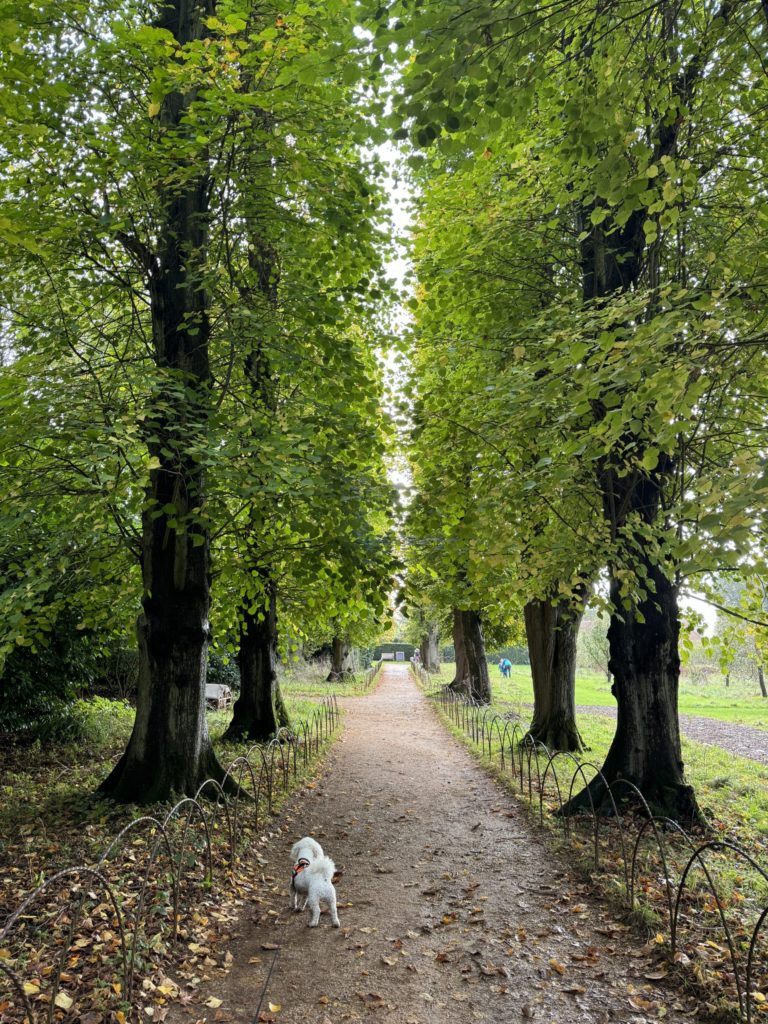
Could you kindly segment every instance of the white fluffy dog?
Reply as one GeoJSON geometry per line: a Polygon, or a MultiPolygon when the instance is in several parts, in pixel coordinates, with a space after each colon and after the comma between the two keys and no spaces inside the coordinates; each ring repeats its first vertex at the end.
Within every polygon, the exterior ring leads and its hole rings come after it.
{"type": "Polygon", "coordinates": [[[311,915],[308,927],[316,927],[319,922],[321,900],[325,901],[329,908],[333,927],[339,927],[340,923],[337,912],[337,901],[333,880],[336,870],[334,862],[324,854],[321,845],[309,836],[294,843],[291,852],[293,862],[291,888],[294,910],[299,911],[309,906],[311,915]],[[305,899],[302,907],[298,906],[299,895],[303,895],[305,899]]]}

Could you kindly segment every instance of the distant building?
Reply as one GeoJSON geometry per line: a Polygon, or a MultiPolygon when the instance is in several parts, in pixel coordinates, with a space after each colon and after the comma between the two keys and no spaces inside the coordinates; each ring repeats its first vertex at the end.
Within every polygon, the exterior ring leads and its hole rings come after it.
{"type": "Polygon", "coordinates": [[[396,643],[385,643],[378,646],[373,650],[373,661],[381,660],[384,654],[390,655],[383,660],[402,661],[410,660],[416,648],[414,644],[400,643],[396,643]]]}

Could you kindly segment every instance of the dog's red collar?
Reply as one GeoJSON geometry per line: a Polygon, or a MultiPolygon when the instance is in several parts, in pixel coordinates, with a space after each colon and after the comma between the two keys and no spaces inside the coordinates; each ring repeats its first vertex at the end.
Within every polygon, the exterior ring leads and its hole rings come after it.
{"type": "Polygon", "coordinates": [[[306,868],[310,863],[307,858],[300,858],[296,864],[292,869],[292,877],[294,878],[306,868]]]}

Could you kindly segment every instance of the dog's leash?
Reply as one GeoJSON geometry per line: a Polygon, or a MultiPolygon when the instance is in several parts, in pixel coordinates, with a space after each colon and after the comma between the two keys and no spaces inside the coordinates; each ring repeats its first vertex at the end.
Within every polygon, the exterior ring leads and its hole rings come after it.
{"type": "Polygon", "coordinates": [[[275,952],[274,957],[266,978],[264,985],[262,989],[257,1008],[256,1013],[251,1024],[258,1024],[261,1009],[271,976],[279,954],[279,948],[275,952]]]}

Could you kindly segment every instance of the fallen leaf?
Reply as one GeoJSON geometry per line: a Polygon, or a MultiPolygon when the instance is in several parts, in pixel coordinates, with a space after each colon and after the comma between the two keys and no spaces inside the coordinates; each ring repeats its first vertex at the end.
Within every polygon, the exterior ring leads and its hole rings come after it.
{"type": "Polygon", "coordinates": [[[272,1013],[278,1013],[282,1008],[281,1004],[274,1004],[270,1002],[268,1005],[269,1009],[272,1013]]]}
{"type": "Polygon", "coordinates": [[[263,950],[277,950],[280,948],[278,944],[272,943],[262,943],[260,948],[263,950]]]}
{"type": "Polygon", "coordinates": [[[639,996],[631,996],[628,1001],[635,1009],[642,1010],[648,1010],[653,1009],[655,1005],[653,1001],[645,999],[639,996]]]}
{"type": "Polygon", "coordinates": [[[668,973],[668,969],[663,966],[658,968],[644,973],[645,978],[652,981],[661,980],[667,977],[668,973]]]}
{"type": "Polygon", "coordinates": [[[215,1009],[221,1006],[223,1002],[223,1000],[213,996],[211,996],[205,1001],[205,1005],[211,1009],[215,1009]]]}
{"type": "Polygon", "coordinates": [[[62,990],[60,990],[57,994],[54,1000],[54,1005],[62,1010],[67,1011],[72,1007],[74,1001],[67,993],[62,990]]]}
{"type": "Polygon", "coordinates": [[[549,960],[549,965],[554,971],[560,975],[563,975],[565,972],[565,967],[555,959],[553,958],[549,960]]]}

